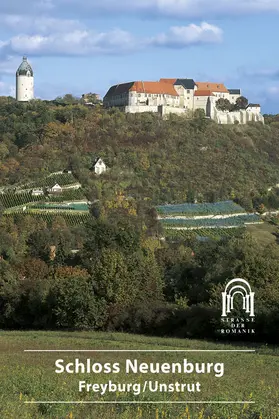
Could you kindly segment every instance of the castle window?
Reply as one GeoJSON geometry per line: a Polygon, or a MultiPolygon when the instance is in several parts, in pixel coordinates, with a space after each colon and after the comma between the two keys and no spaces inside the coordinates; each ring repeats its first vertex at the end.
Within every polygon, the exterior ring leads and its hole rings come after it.
{"type": "Polygon", "coordinates": [[[190,92],[190,90],[187,90],[188,95],[190,92]]]}

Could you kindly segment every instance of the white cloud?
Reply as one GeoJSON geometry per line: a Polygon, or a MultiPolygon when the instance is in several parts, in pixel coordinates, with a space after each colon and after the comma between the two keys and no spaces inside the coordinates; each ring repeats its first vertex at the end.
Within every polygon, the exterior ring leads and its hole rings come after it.
{"type": "Polygon", "coordinates": [[[222,40],[223,31],[219,27],[203,22],[200,26],[193,24],[186,26],[176,26],[170,28],[169,32],[160,34],[151,40],[150,43],[156,46],[163,46],[175,48],[182,48],[191,45],[202,43],[212,43],[221,42],[222,40]]]}
{"type": "Polygon", "coordinates": [[[34,33],[47,34],[53,32],[58,33],[84,29],[85,27],[80,21],[76,20],[64,19],[60,19],[47,16],[37,16],[39,17],[26,16],[18,14],[8,14],[6,15],[1,15],[0,20],[1,26],[17,32],[29,32],[34,33]]]}
{"type": "Polygon", "coordinates": [[[58,4],[59,0],[24,0],[26,1],[18,0],[10,0],[6,1],[0,1],[0,14],[14,14],[15,12],[29,16],[31,15],[49,12],[55,10],[58,4]]]}
{"type": "Polygon", "coordinates": [[[222,29],[204,22],[199,26],[194,24],[182,27],[173,27],[167,32],[156,36],[150,39],[136,39],[128,32],[119,29],[115,29],[108,32],[98,32],[84,29],[48,34],[37,33],[33,35],[25,34],[17,35],[4,42],[0,42],[0,57],[17,54],[26,54],[30,56],[53,56],[57,55],[80,56],[84,56],[94,54],[113,54],[130,53],[141,50],[147,47],[154,47],[163,46],[177,48],[181,48],[202,43],[213,43],[220,42],[222,38],[222,29]]]}
{"type": "Polygon", "coordinates": [[[256,71],[245,71],[243,72],[244,76],[253,78],[258,79],[278,79],[279,77],[279,70],[277,69],[260,69],[256,71]]]}
{"type": "Polygon", "coordinates": [[[277,86],[272,86],[267,89],[267,94],[271,96],[273,96],[277,98],[278,98],[279,94],[279,85],[277,86]]]}
{"type": "Polygon", "coordinates": [[[83,30],[77,30],[70,32],[58,33],[47,35],[38,34],[34,35],[28,35],[24,34],[15,36],[9,40],[0,44],[0,56],[16,54],[39,55],[53,55],[51,56],[60,55],[78,56],[89,55],[95,53],[109,54],[129,52],[133,49],[135,42],[131,34],[120,29],[116,29],[109,32],[98,33],[93,31],[83,30]]]}
{"type": "Polygon", "coordinates": [[[204,18],[247,14],[251,15],[256,13],[269,12],[279,12],[279,4],[278,0],[132,0],[100,0],[30,0],[11,0],[0,2],[0,14],[18,13],[28,15],[40,14],[49,12],[56,16],[62,15],[66,16],[89,16],[89,12],[96,13],[100,13],[104,15],[119,13],[124,14],[139,14],[150,17],[155,16],[162,16],[175,17],[179,19],[190,18],[204,18]],[[25,4],[28,3],[28,8],[25,4]]]}
{"type": "Polygon", "coordinates": [[[278,0],[132,0],[104,0],[100,1],[96,0],[53,0],[53,10],[59,12],[63,7],[65,12],[69,12],[74,10],[77,14],[91,11],[106,14],[113,14],[118,12],[122,14],[141,14],[147,16],[164,16],[180,18],[205,18],[228,15],[253,14],[263,12],[279,12],[279,4],[278,0]]]}
{"type": "Polygon", "coordinates": [[[15,96],[15,89],[14,85],[9,84],[2,81],[0,81],[0,96],[15,96]]]}
{"type": "MultiPolygon", "coordinates": [[[[19,64],[18,63],[19,59],[13,56],[9,56],[4,59],[5,60],[0,60],[0,76],[5,75],[14,75],[17,68],[19,64]]],[[[1,45],[0,47],[0,52],[1,50],[1,45]]],[[[1,56],[1,51],[0,54],[1,56]]]]}

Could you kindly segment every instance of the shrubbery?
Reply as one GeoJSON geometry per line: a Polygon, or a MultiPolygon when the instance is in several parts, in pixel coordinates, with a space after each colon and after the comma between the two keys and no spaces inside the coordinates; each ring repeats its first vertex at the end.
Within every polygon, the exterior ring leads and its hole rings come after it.
{"type": "MultiPolygon", "coordinates": [[[[78,230],[70,229],[60,221],[59,231],[57,222],[50,230],[45,230],[43,225],[33,226],[34,230],[26,230],[27,226],[20,219],[22,236],[19,242],[24,245],[21,249],[17,240],[11,241],[3,256],[0,262],[0,328],[79,329],[122,331],[162,336],[170,336],[194,338],[223,338],[219,334],[221,310],[221,294],[228,279],[238,277],[247,278],[256,295],[256,335],[237,337],[243,340],[249,339],[273,342],[278,339],[279,263],[279,248],[277,244],[264,248],[245,235],[220,241],[201,243],[192,240],[183,244],[159,244],[155,237],[147,237],[140,228],[137,217],[128,217],[125,221],[120,219],[113,222],[93,219],[78,230]],[[82,248],[76,255],[71,252],[75,241],[83,239],[82,248]]],[[[14,235],[19,225],[10,225],[6,227],[14,235]]]]}

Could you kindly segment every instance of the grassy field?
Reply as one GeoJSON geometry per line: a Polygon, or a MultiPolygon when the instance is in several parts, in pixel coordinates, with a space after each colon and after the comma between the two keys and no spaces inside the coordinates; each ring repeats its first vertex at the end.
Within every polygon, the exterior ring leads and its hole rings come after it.
{"type": "Polygon", "coordinates": [[[191,418],[204,419],[279,419],[279,348],[262,345],[246,347],[237,345],[185,340],[152,338],[123,334],[83,332],[2,332],[0,334],[0,370],[2,382],[0,394],[0,419],[40,418],[113,419],[162,419],[191,418]],[[114,383],[139,383],[143,385],[147,381],[162,383],[200,383],[200,392],[146,392],[136,395],[131,392],[111,392],[101,395],[92,391],[79,391],[79,384],[81,380],[91,383],[106,383],[110,380],[114,383]],[[126,359],[149,363],[181,363],[186,358],[189,363],[224,363],[224,374],[218,377],[214,372],[204,374],[170,373],[153,374],[151,373],[127,374],[125,370],[126,359]],[[89,358],[96,363],[119,363],[121,371],[117,374],[94,373],[88,374],[55,373],[55,361],[62,358],[66,363],[71,362],[76,358],[83,362],[89,358]],[[25,349],[92,350],[97,352],[24,352],[25,349]],[[184,352],[120,352],[124,349],[133,350],[189,350],[184,352]],[[80,404],[26,403],[36,401],[80,401],[80,404]],[[255,349],[255,352],[208,352],[216,350],[255,349]],[[83,403],[88,401],[114,402],[110,404],[95,404],[83,403]],[[228,401],[246,401],[251,403],[221,403],[228,401]],[[216,403],[188,403],[193,402],[210,401],[216,403]],[[208,351],[204,352],[189,352],[196,349],[208,351]],[[119,352],[104,352],[100,350],[115,350],[119,352]],[[127,401],[134,401],[134,404],[122,403],[127,401]],[[176,402],[170,405],[162,402],[176,402]]]}

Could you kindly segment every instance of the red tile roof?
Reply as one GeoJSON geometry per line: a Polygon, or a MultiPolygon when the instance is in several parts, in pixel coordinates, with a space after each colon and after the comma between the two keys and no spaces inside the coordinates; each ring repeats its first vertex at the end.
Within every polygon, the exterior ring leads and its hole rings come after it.
{"type": "Polygon", "coordinates": [[[173,84],[178,80],[176,79],[166,79],[162,78],[161,77],[160,82],[171,84],[173,84]]]}
{"type": "Polygon", "coordinates": [[[225,87],[223,83],[219,83],[203,82],[196,82],[196,86],[197,85],[199,90],[209,90],[213,92],[216,92],[229,93],[228,89],[225,87]]]}
{"type": "Polygon", "coordinates": [[[194,94],[194,96],[215,96],[213,92],[209,90],[196,90],[194,94]]]}
{"type": "Polygon", "coordinates": [[[166,94],[174,96],[179,96],[173,85],[173,84],[161,82],[140,81],[131,82],[117,85],[111,87],[105,96],[107,98],[126,93],[131,92],[143,93],[150,94],[166,94]]]}
{"type": "Polygon", "coordinates": [[[166,94],[174,96],[179,96],[173,85],[168,83],[160,82],[155,82],[135,81],[133,85],[129,90],[130,91],[134,91],[138,93],[157,94],[166,94]]]}

